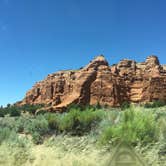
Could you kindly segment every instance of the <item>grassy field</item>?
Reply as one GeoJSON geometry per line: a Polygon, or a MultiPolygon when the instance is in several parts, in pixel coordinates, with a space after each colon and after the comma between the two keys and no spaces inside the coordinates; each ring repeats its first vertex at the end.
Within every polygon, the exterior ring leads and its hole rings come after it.
{"type": "Polygon", "coordinates": [[[141,158],[146,164],[144,165],[155,166],[166,166],[166,105],[160,102],[155,102],[155,103],[138,106],[124,104],[121,108],[107,108],[91,107],[89,106],[82,108],[75,106],[70,107],[66,113],[60,114],[42,113],[44,114],[35,115],[35,110],[42,106],[25,106],[23,107],[9,106],[5,108],[0,108],[0,166],[61,166],[103,166],[107,165],[111,159],[117,145],[121,142],[126,142],[133,147],[134,151],[141,156],[141,158]]]}

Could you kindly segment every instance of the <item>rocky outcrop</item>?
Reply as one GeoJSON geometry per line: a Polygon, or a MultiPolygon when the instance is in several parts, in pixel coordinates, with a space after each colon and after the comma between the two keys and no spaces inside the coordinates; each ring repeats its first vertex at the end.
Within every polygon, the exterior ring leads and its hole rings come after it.
{"type": "Polygon", "coordinates": [[[61,71],[49,75],[42,81],[36,83],[31,90],[29,90],[23,100],[20,104],[44,104],[48,107],[45,108],[50,111],[63,111],[69,105],[73,103],[84,105],[88,104],[93,105],[98,104],[112,106],[117,106],[121,105],[124,101],[137,103],[140,102],[149,102],[155,100],[166,100],[166,73],[165,66],[160,65],[158,58],[155,56],[151,56],[147,57],[146,62],[138,63],[132,60],[125,59],[120,61],[117,65],[110,66],[106,60],[103,56],[99,56],[92,60],[89,64],[83,68],[79,70],[61,71]]]}

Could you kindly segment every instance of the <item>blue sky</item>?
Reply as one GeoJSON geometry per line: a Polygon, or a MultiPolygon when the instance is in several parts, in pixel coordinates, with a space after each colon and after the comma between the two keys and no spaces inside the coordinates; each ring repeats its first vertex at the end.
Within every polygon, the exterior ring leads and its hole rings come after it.
{"type": "Polygon", "coordinates": [[[62,69],[74,69],[85,65],[95,56],[103,53],[110,64],[116,63],[120,60],[124,58],[134,59],[138,61],[144,61],[147,56],[153,54],[158,55],[161,63],[166,64],[166,0],[0,0],[0,105],[4,105],[15,102],[23,98],[27,90],[31,88],[34,83],[41,80],[49,74],[62,69]]]}

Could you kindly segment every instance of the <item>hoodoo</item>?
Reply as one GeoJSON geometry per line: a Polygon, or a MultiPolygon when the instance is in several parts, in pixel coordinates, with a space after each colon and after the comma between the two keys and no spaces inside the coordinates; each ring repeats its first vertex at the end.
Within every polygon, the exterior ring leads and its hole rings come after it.
{"type": "Polygon", "coordinates": [[[35,84],[32,89],[27,92],[25,98],[18,104],[45,104],[48,111],[62,111],[69,105],[73,103],[83,105],[89,104],[94,105],[99,103],[100,105],[117,106],[121,105],[124,101],[137,103],[140,102],[149,102],[155,100],[166,100],[166,71],[164,65],[160,65],[158,58],[155,56],[151,56],[147,57],[146,62],[138,63],[133,60],[126,59],[122,60],[117,64],[110,66],[104,56],[98,56],[87,65],[81,69],[77,70],[61,71],[48,75],[45,79],[35,84]]]}

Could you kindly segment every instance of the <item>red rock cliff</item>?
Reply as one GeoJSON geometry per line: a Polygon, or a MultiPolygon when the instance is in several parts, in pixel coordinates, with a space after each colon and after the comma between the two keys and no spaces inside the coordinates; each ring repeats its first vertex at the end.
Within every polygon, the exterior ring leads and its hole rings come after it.
{"type": "Polygon", "coordinates": [[[140,102],[147,102],[155,100],[166,100],[166,73],[165,66],[160,65],[158,58],[155,56],[151,56],[147,57],[146,61],[141,63],[137,63],[132,60],[125,59],[121,61],[116,65],[110,66],[106,60],[103,56],[99,56],[92,60],[89,64],[83,68],[79,70],[67,71],[62,71],[48,75],[44,80],[36,83],[27,93],[21,104],[39,104],[43,103],[47,105],[48,110],[53,110],[53,111],[65,109],[70,103],[84,104],[82,105],[89,104],[93,105],[98,103],[102,105],[117,106],[121,104],[126,101],[135,103],[140,102]]]}

